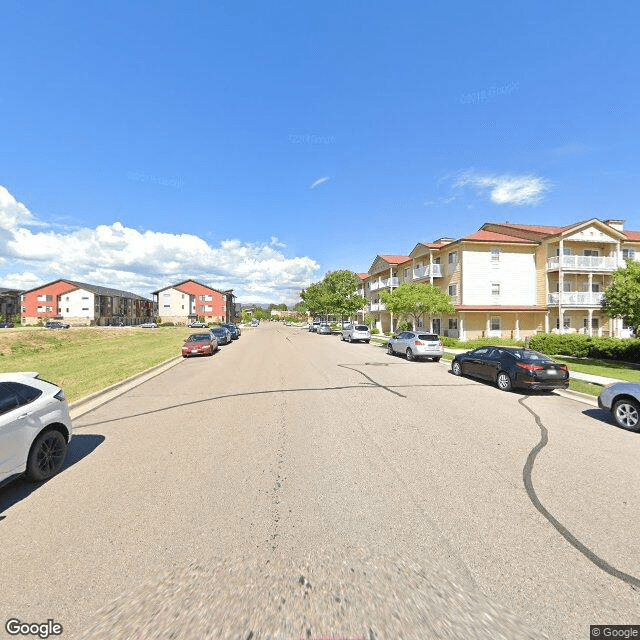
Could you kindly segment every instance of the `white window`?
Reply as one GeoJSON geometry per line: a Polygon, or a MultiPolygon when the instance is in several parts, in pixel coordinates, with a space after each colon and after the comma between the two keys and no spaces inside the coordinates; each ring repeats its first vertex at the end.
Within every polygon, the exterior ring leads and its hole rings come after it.
{"type": "Polygon", "coordinates": [[[69,302],[70,298],[69,296],[66,296],[66,301],[69,302]]]}
{"type": "Polygon", "coordinates": [[[500,331],[501,327],[500,317],[491,317],[490,322],[490,330],[493,331],[500,331]]]}
{"type": "Polygon", "coordinates": [[[448,292],[449,296],[453,297],[457,296],[457,284],[450,284],[448,287],[448,292]]]}
{"type": "Polygon", "coordinates": [[[407,268],[405,268],[403,272],[403,275],[406,279],[409,275],[409,269],[407,268]]]}
{"type": "Polygon", "coordinates": [[[458,256],[458,252],[457,251],[453,251],[448,254],[448,264],[453,265],[457,263],[458,256]]]}
{"type": "Polygon", "coordinates": [[[22,313],[26,313],[26,307],[22,307],[22,313]]]}
{"type": "Polygon", "coordinates": [[[82,308],[82,311],[89,311],[89,310],[88,306],[87,308],[82,308]]]}
{"type": "Polygon", "coordinates": [[[498,248],[492,248],[491,251],[491,262],[494,263],[498,263],[500,260],[500,249],[498,248]]]}
{"type": "Polygon", "coordinates": [[[85,300],[89,300],[89,296],[82,296],[82,298],[80,299],[85,300]]]}
{"type": "Polygon", "coordinates": [[[457,319],[453,318],[455,319],[449,319],[448,322],[448,326],[449,330],[457,330],[458,328],[458,326],[457,319]]]}
{"type": "Polygon", "coordinates": [[[500,283],[491,283],[491,294],[494,296],[499,296],[500,294],[500,283]]]}
{"type": "MultiPolygon", "coordinates": [[[[598,329],[599,327],[599,318],[596,317],[592,317],[592,329],[598,329]]],[[[585,329],[588,329],[588,318],[584,318],[583,321],[583,325],[585,329]]]]}
{"type": "Polygon", "coordinates": [[[69,308],[66,308],[66,313],[69,313],[69,308]]]}
{"type": "Polygon", "coordinates": [[[169,304],[165,304],[164,303],[163,308],[168,309],[172,306],[169,304]]]}
{"type": "MultiPolygon", "coordinates": [[[[566,329],[570,329],[571,327],[571,317],[565,315],[563,318],[563,328],[566,329]]],[[[560,327],[560,320],[559,316],[556,320],[556,328],[559,329],[560,327]]]]}
{"type": "Polygon", "coordinates": [[[586,256],[599,256],[599,252],[598,250],[590,249],[584,249],[583,251],[583,255],[586,256]]]}
{"type": "MultiPolygon", "coordinates": [[[[563,255],[568,256],[572,255],[572,249],[570,248],[565,248],[567,247],[563,248],[563,255]]],[[[560,255],[560,251],[558,247],[556,250],[556,256],[558,256],[560,255]]]]}
{"type": "Polygon", "coordinates": [[[634,260],[635,258],[635,250],[633,249],[623,249],[622,252],[622,256],[624,260],[629,259],[634,260]]]}
{"type": "Polygon", "coordinates": [[[169,292],[165,293],[163,295],[164,298],[169,298],[171,295],[171,293],[169,292]]]}
{"type": "Polygon", "coordinates": [[[563,281],[563,291],[566,292],[571,292],[572,290],[572,283],[567,281],[563,281]]]}

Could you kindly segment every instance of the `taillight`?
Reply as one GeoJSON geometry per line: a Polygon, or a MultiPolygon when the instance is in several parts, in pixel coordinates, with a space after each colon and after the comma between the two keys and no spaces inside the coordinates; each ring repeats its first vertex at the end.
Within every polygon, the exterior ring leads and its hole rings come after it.
{"type": "Polygon", "coordinates": [[[438,343],[440,347],[443,347],[444,346],[442,341],[438,341],[440,342],[438,343]]]}
{"type": "Polygon", "coordinates": [[[66,396],[63,390],[61,388],[60,391],[54,395],[54,399],[55,398],[60,401],[64,401],[66,400],[66,396]]]}
{"type": "Polygon", "coordinates": [[[423,346],[424,344],[424,343],[418,340],[416,340],[415,343],[416,346],[423,346]]]}
{"type": "Polygon", "coordinates": [[[544,366],[540,365],[524,363],[516,363],[516,367],[517,366],[528,371],[532,371],[543,370],[544,366]]]}
{"type": "Polygon", "coordinates": [[[568,369],[566,365],[562,364],[561,366],[560,364],[560,369],[564,371],[567,371],[568,369]]]}

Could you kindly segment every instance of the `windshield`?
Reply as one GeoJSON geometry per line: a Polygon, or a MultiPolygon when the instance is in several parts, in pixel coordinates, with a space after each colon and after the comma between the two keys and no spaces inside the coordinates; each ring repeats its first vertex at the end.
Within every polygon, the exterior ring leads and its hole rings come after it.
{"type": "Polygon", "coordinates": [[[196,342],[201,341],[205,342],[210,341],[210,336],[209,336],[205,334],[194,334],[196,335],[191,335],[187,340],[187,342],[196,342]]]}

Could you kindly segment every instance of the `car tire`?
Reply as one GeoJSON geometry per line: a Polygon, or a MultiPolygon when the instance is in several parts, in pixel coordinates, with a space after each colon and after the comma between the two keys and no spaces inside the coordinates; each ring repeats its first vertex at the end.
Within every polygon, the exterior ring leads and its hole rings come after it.
{"type": "Polygon", "coordinates": [[[433,360],[435,362],[439,362],[441,358],[442,357],[434,357],[433,360]]]}
{"type": "Polygon", "coordinates": [[[342,333],[340,337],[341,341],[342,341],[346,340],[345,339],[343,334],[342,333]]]}
{"type": "Polygon", "coordinates": [[[406,353],[406,359],[411,362],[415,360],[415,358],[413,352],[410,348],[407,348],[406,353]]]}
{"type": "Polygon", "coordinates": [[[623,398],[616,401],[613,405],[611,411],[614,420],[618,426],[624,429],[636,432],[640,432],[640,404],[636,401],[630,398],[623,398]]]}
{"type": "Polygon", "coordinates": [[[352,341],[351,335],[348,335],[347,340],[348,343],[351,343],[352,341]]]}
{"type": "Polygon", "coordinates": [[[365,340],[363,341],[367,344],[369,344],[370,341],[369,340],[365,340]]]}
{"type": "Polygon", "coordinates": [[[63,467],[66,455],[67,447],[67,443],[62,433],[55,429],[48,429],[40,434],[33,443],[28,457],[25,476],[30,482],[39,482],[47,480],[57,474],[63,467]]]}
{"type": "Polygon", "coordinates": [[[453,375],[457,376],[461,376],[462,374],[462,368],[459,362],[455,360],[452,364],[451,369],[453,375]]]}
{"type": "Polygon", "coordinates": [[[388,355],[394,356],[394,351],[392,346],[393,345],[389,344],[387,346],[387,351],[388,355]]]}
{"type": "Polygon", "coordinates": [[[497,376],[496,381],[497,387],[502,391],[506,392],[511,391],[512,387],[512,382],[510,376],[504,371],[500,371],[497,376]]]}

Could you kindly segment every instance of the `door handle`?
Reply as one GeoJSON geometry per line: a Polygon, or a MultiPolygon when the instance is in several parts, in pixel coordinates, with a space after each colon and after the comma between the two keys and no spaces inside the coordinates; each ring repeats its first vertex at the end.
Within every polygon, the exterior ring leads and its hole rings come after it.
{"type": "Polygon", "coordinates": [[[31,415],[31,412],[28,412],[23,414],[19,416],[18,415],[18,419],[26,418],[27,417],[31,415]]]}

